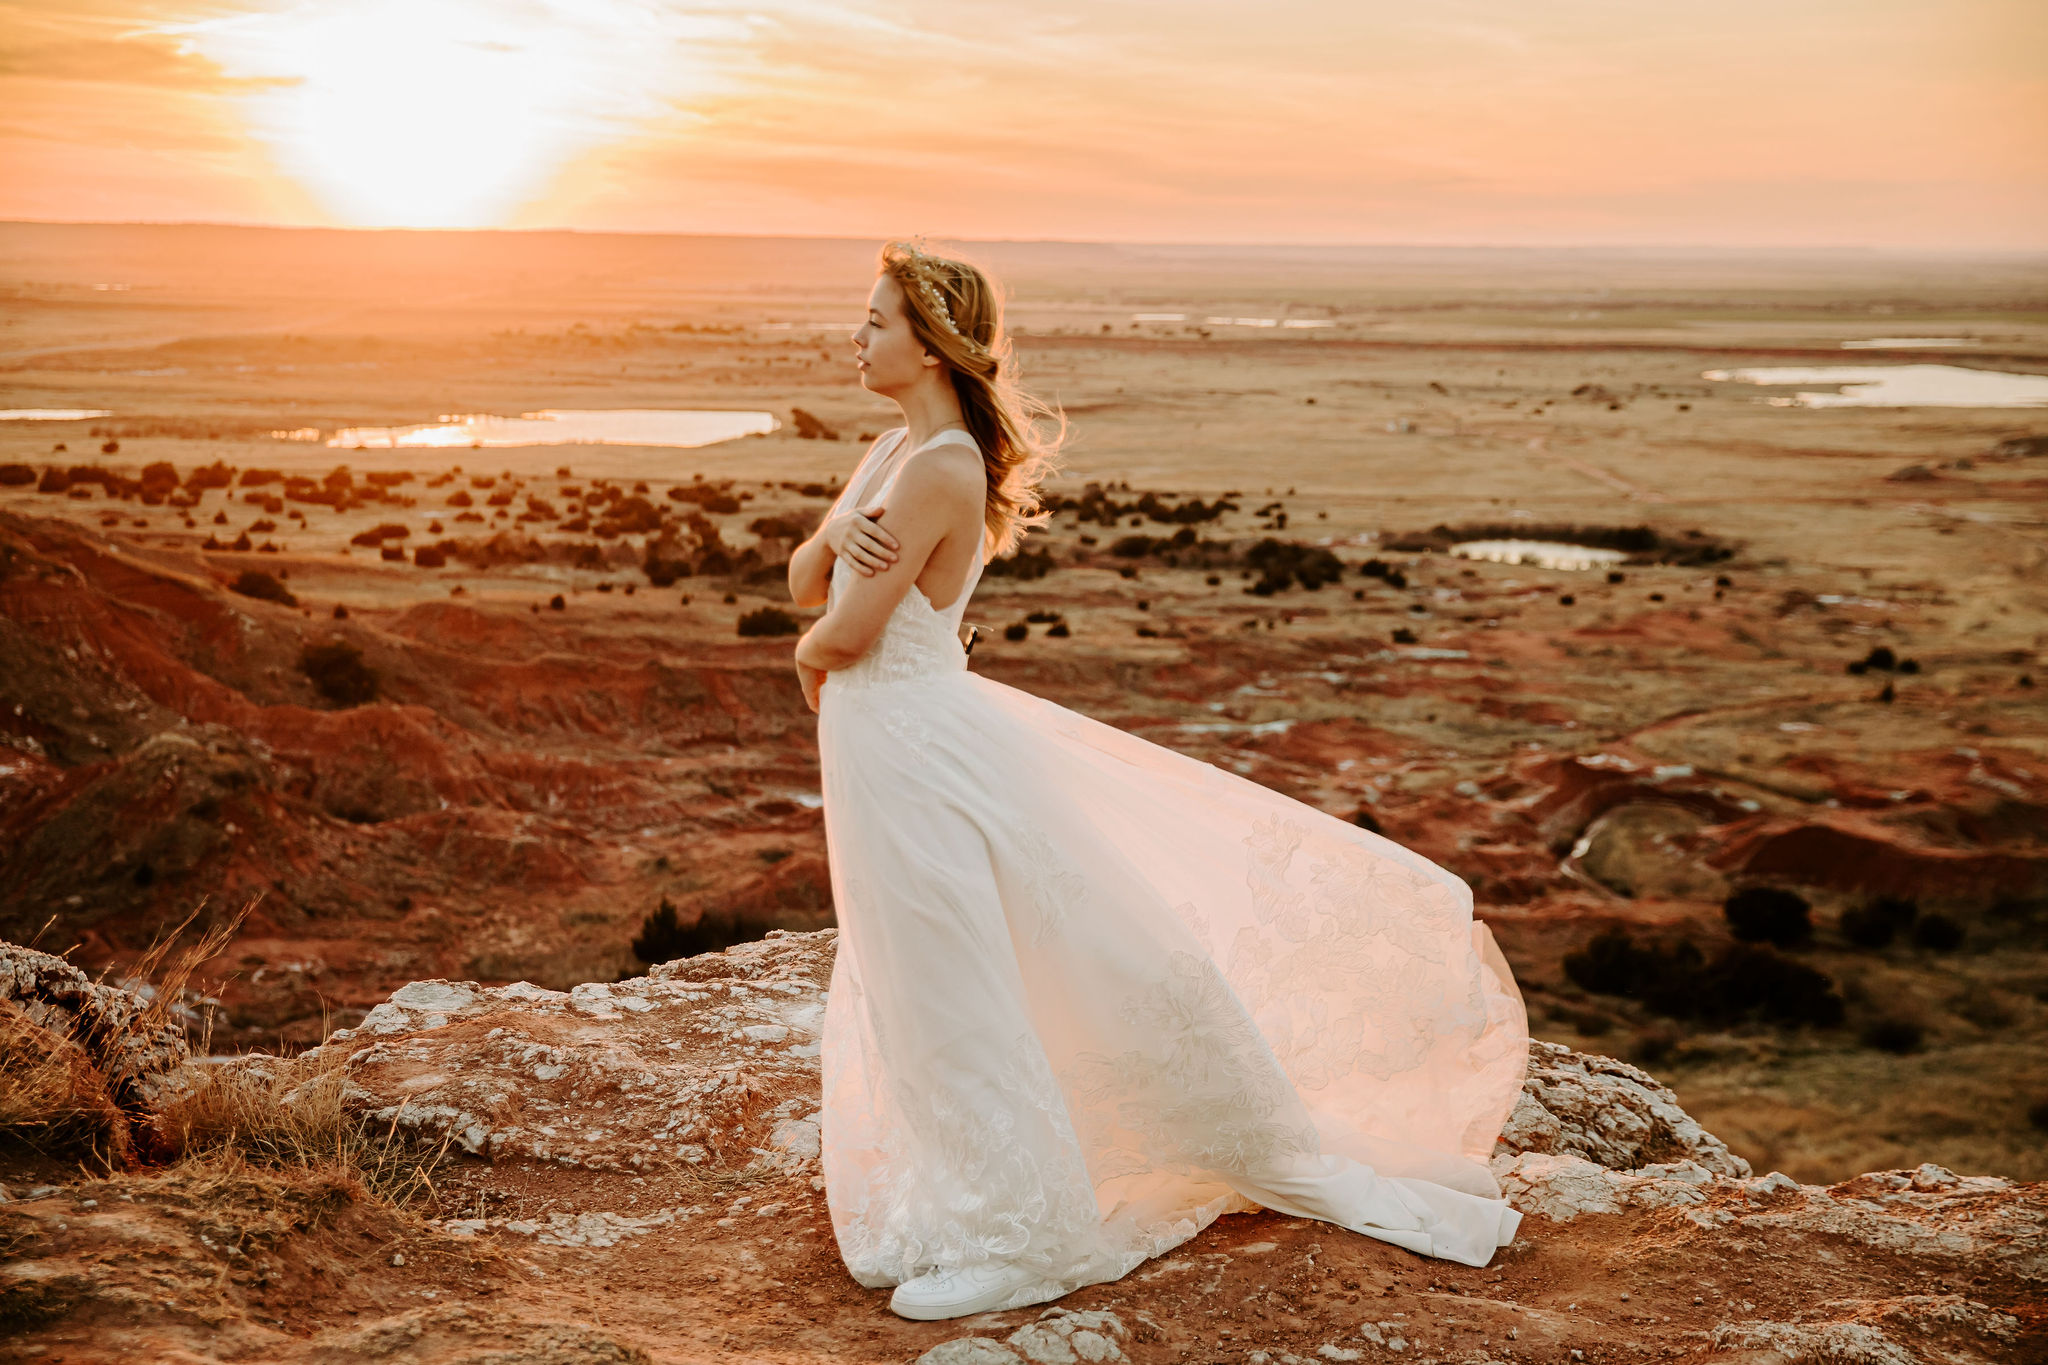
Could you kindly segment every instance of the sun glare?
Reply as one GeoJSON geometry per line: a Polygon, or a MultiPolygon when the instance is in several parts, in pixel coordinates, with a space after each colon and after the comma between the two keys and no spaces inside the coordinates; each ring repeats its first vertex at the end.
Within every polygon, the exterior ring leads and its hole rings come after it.
{"type": "Polygon", "coordinates": [[[247,120],[287,173],[314,193],[338,219],[356,225],[443,227],[493,226],[536,196],[570,157],[671,110],[676,97],[709,89],[712,77],[691,41],[715,39],[709,24],[628,0],[574,0],[508,5],[479,0],[323,0],[246,14],[181,30],[185,40],[234,75],[264,82],[246,101],[247,120]]]}

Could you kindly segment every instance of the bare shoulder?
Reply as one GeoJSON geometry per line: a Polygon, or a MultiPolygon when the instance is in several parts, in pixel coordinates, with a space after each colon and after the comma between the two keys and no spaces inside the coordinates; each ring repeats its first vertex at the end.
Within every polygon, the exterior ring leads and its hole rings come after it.
{"type": "Polygon", "coordinates": [[[945,442],[913,454],[905,463],[895,482],[906,495],[921,500],[929,498],[937,503],[971,499],[977,506],[986,496],[986,470],[977,448],[957,442],[945,442]]]}

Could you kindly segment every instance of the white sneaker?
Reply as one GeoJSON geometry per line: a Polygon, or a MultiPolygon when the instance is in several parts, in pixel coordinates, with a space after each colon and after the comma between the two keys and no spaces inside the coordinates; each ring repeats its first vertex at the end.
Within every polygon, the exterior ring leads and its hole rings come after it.
{"type": "Polygon", "coordinates": [[[1011,1261],[988,1261],[948,1270],[932,1270],[899,1284],[891,1295],[890,1308],[898,1315],[917,1320],[937,1320],[986,1311],[1009,1300],[1016,1292],[1037,1280],[1033,1272],[1011,1261]]]}

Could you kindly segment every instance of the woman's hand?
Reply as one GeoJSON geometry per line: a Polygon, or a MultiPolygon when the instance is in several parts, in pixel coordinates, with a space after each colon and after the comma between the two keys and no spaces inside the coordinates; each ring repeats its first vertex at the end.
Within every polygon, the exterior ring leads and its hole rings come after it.
{"type": "Polygon", "coordinates": [[[883,504],[875,503],[864,509],[850,510],[832,519],[825,527],[825,541],[836,556],[846,560],[859,571],[870,576],[886,568],[898,558],[899,544],[895,537],[875,524],[883,511],[883,504]]]}
{"type": "Polygon", "coordinates": [[[823,683],[829,675],[824,671],[799,662],[796,666],[807,705],[816,714],[820,709],[820,694],[823,683]]]}

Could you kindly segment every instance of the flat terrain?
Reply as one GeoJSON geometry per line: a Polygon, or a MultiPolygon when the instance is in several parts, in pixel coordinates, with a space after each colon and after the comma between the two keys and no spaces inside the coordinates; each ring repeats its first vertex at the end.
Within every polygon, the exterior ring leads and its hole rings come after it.
{"type": "MultiPolygon", "coordinates": [[[[1377,827],[1465,875],[1515,967],[1541,1036],[1652,1063],[1702,1121],[1758,1166],[1818,1182],[1925,1160],[2028,1180],[2048,1174],[2048,970],[2047,463],[2044,410],[1771,406],[1771,390],[1702,376],[1752,365],[1937,364],[2048,374],[2048,262],[2024,259],[1602,252],[1180,249],[988,243],[975,252],[1009,279],[1024,378],[1067,412],[1071,434],[1043,576],[987,576],[970,607],[975,668],[1377,827]],[[1842,1015],[1800,1024],[1793,1005],[1673,1014],[1646,989],[1591,990],[1562,961],[1616,926],[1644,945],[1730,949],[1722,898],[1745,885],[1790,888],[1810,902],[1811,938],[1763,952],[1825,973],[1842,1015]],[[1610,574],[1461,560],[1434,527],[1651,528],[1655,547],[1610,574]],[[1340,578],[1255,594],[1266,537],[1336,556],[1340,578]],[[1843,927],[1887,895],[1917,911],[1883,946],[1843,927]],[[1215,518],[1172,523],[1135,508],[1148,491],[1163,508],[1226,500],[1215,518]],[[1203,544],[1115,553],[1118,538],[1185,527],[1203,544]],[[1878,338],[1968,338],[1967,346],[1842,349],[1878,338]]],[[[893,411],[857,387],[847,337],[872,274],[873,244],[848,242],[0,225],[0,408],[107,409],[90,422],[0,421],[0,465],[175,469],[173,499],[0,486],[0,883],[5,935],[116,966],[197,906],[257,909],[223,961],[217,1036],[234,1046],[311,1042],[417,976],[570,985],[640,969],[630,944],[660,900],[806,928],[830,919],[812,733],[781,638],[737,635],[744,613],[788,603],[777,565],[893,411]],[[776,433],[710,446],[338,451],[320,443],[338,429],[562,407],[769,410],[776,433]],[[378,701],[348,708],[320,695],[297,664],[302,646],[352,642],[379,675],[378,701]],[[326,476],[345,465],[350,488],[409,472],[378,497],[306,502],[248,472],[326,476]],[[734,563],[656,585],[648,544],[704,566],[706,524],[734,563]],[[391,545],[448,545],[441,568],[350,541],[396,523],[391,545]],[[637,495],[663,516],[659,529],[606,531],[605,515],[637,495]],[[279,577],[296,607],[226,592],[251,567],[279,577]],[[197,736],[206,760],[165,759],[168,732],[197,736]],[[233,486],[200,489],[192,471],[221,462],[233,486]],[[799,436],[800,408],[841,438],[799,436]]]]}

